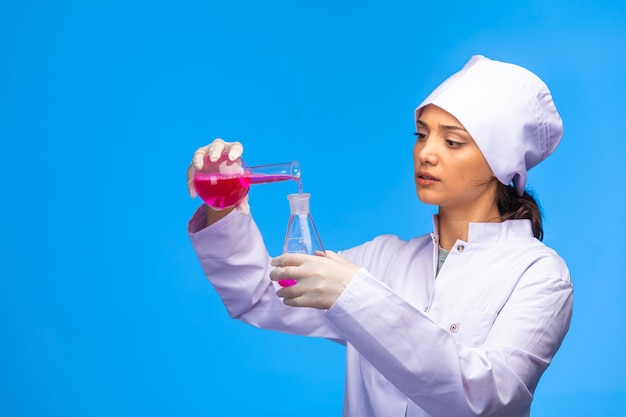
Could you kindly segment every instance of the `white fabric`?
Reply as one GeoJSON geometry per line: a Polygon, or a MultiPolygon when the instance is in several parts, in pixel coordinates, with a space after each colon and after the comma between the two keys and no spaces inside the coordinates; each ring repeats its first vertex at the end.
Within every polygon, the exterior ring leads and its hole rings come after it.
{"type": "Polygon", "coordinates": [[[205,213],[201,207],[189,222],[189,235],[205,274],[219,294],[232,317],[258,327],[296,334],[328,338],[345,344],[347,349],[347,374],[343,415],[352,417],[441,416],[528,416],[532,397],[539,378],[552,359],[568,329],[572,310],[572,288],[567,267],[556,253],[534,238],[528,220],[516,220],[499,223],[470,224],[468,242],[457,241],[435,281],[437,244],[436,221],[434,233],[405,242],[392,235],[384,235],[360,246],[339,253],[362,267],[329,311],[285,306],[275,294],[278,287],[267,278],[271,268],[263,240],[251,216],[234,212],[204,230],[205,213]]]}
{"type": "Polygon", "coordinates": [[[527,69],[513,64],[492,60],[477,54],[459,71],[451,76],[432,92],[415,110],[416,121],[425,105],[433,104],[445,110],[456,117],[473,138],[498,180],[506,185],[513,183],[518,194],[522,195],[527,179],[527,171],[538,164],[555,150],[563,136],[563,124],[548,88],[543,81],[527,69]]]}

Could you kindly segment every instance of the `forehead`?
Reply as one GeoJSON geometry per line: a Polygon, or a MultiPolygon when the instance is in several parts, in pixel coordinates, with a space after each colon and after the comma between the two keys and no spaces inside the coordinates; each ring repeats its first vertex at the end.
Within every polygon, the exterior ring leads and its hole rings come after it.
{"type": "Polygon", "coordinates": [[[424,107],[416,122],[417,128],[439,129],[447,131],[453,131],[463,135],[473,141],[473,139],[469,133],[461,123],[452,114],[437,106],[432,104],[424,107]]]}
{"type": "Polygon", "coordinates": [[[463,125],[459,122],[457,118],[450,113],[443,109],[433,104],[429,104],[422,109],[420,114],[417,119],[418,123],[429,125],[433,124],[440,125],[440,124],[454,126],[463,127],[463,125]]]}

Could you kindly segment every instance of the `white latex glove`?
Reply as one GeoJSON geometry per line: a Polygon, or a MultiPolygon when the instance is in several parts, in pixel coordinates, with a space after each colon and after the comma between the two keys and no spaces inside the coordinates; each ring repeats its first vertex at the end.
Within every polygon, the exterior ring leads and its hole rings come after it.
{"type": "Polygon", "coordinates": [[[332,251],[320,252],[315,255],[299,254],[284,254],[271,260],[271,264],[276,267],[270,274],[270,278],[275,281],[291,279],[298,282],[294,285],[282,288],[276,292],[277,296],[281,297],[286,305],[298,307],[311,307],[321,309],[327,309],[331,307],[358,271],[360,267],[332,251]]]}
{"type": "MultiPolygon", "coordinates": [[[[243,145],[239,142],[227,142],[220,138],[216,138],[213,142],[208,145],[197,149],[194,153],[192,161],[187,170],[187,183],[189,195],[194,199],[197,195],[194,184],[194,175],[197,170],[201,170],[204,166],[206,156],[209,155],[209,161],[217,163],[221,158],[223,153],[227,153],[229,161],[236,161],[241,158],[243,151],[243,145]]],[[[248,194],[236,207],[236,210],[243,214],[248,214],[250,211],[248,200],[248,194]]],[[[213,210],[219,211],[220,210],[212,207],[213,210]]]]}

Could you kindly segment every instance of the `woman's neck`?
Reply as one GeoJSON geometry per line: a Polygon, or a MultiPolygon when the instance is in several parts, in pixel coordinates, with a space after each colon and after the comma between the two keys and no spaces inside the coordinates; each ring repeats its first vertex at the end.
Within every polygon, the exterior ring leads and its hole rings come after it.
{"type": "Polygon", "coordinates": [[[439,207],[438,217],[439,245],[446,250],[450,250],[457,240],[468,241],[468,235],[469,223],[494,222],[501,222],[500,214],[495,204],[487,210],[476,210],[474,211],[466,209],[462,210],[456,210],[439,207]]]}

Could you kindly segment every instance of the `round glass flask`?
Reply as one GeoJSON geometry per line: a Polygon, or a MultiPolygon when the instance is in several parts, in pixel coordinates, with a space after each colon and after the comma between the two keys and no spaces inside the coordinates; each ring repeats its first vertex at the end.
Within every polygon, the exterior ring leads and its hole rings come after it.
{"type": "Polygon", "coordinates": [[[197,193],[208,206],[219,209],[233,207],[240,203],[248,193],[250,185],[290,180],[294,180],[300,183],[301,171],[299,163],[295,161],[254,166],[249,166],[242,160],[230,161],[225,153],[218,162],[212,162],[206,157],[203,169],[196,171],[194,175],[194,185],[197,193]]]}

